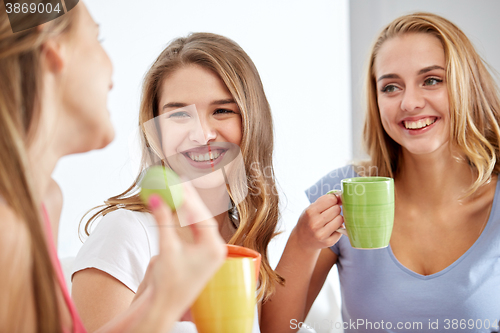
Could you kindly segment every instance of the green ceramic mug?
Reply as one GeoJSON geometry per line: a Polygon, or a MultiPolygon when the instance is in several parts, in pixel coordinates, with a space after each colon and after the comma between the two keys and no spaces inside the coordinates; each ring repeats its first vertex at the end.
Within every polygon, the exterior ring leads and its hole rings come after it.
{"type": "Polygon", "coordinates": [[[341,191],[336,190],[328,192],[341,196],[345,228],[342,228],[337,231],[348,236],[352,247],[362,249],[374,249],[388,247],[393,227],[394,217],[394,179],[386,177],[355,177],[341,180],[341,191]]]}

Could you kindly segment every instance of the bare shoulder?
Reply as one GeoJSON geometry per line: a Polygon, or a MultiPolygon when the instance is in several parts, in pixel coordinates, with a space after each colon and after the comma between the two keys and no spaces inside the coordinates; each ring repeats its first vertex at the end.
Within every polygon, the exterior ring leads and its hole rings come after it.
{"type": "Polygon", "coordinates": [[[59,223],[62,210],[63,201],[63,197],[62,192],[57,182],[51,178],[46,191],[44,195],[43,200],[51,225],[52,230],[52,234],[55,244],[57,244],[58,239],[59,223]]]}
{"type": "Polygon", "coordinates": [[[47,188],[47,192],[45,193],[43,201],[49,214],[51,221],[54,219],[58,220],[62,209],[63,201],[63,196],[62,191],[60,187],[55,180],[51,178],[49,184],[47,188]]]}
{"type": "MultiPolygon", "coordinates": [[[[5,254],[9,253],[11,254],[13,247],[24,246],[29,247],[29,232],[26,225],[14,211],[14,210],[5,203],[0,201],[0,249],[8,249],[7,252],[0,250],[0,252],[5,254]]],[[[9,255],[5,257],[13,257],[9,255]]],[[[2,257],[0,253],[0,258],[2,257]]]]}
{"type": "Polygon", "coordinates": [[[59,185],[55,180],[51,178],[49,183],[47,196],[53,203],[62,206],[63,196],[62,191],[59,185]]]}
{"type": "MultiPolygon", "coordinates": [[[[0,271],[6,273],[15,268],[29,271],[31,266],[31,237],[27,226],[15,212],[11,207],[4,203],[0,203],[0,267],[8,267],[13,269],[2,270],[1,268],[0,271]]],[[[0,273],[0,278],[6,278],[6,275],[0,273]]]]}

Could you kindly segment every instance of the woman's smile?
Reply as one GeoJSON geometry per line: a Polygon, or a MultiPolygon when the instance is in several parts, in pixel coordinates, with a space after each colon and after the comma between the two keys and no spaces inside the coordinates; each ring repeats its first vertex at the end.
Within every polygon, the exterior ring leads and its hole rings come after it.
{"type": "Polygon", "coordinates": [[[211,147],[207,146],[198,147],[181,152],[181,153],[185,158],[190,165],[196,168],[204,169],[213,168],[222,161],[224,157],[227,150],[219,147],[211,147]]]}
{"type": "Polygon", "coordinates": [[[442,118],[435,116],[420,116],[418,117],[408,117],[404,119],[400,122],[400,126],[404,129],[405,132],[411,135],[418,135],[426,133],[436,126],[436,125],[442,118]]]}

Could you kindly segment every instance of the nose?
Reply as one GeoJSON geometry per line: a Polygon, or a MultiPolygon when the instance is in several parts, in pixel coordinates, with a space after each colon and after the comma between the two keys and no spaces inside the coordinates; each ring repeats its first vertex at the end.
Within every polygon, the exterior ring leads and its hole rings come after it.
{"type": "Polygon", "coordinates": [[[190,140],[199,144],[204,145],[208,143],[209,141],[214,140],[217,136],[217,132],[214,126],[207,119],[199,118],[199,122],[194,126],[190,132],[190,137],[189,135],[190,140]]]}
{"type": "Polygon", "coordinates": [[[410,112],[421,109],[425,106],[425,100],[421,90],[417,87],[410,86],[405,89],[402,101],[401,102],[401,108],[403,111],[410,112]]]}

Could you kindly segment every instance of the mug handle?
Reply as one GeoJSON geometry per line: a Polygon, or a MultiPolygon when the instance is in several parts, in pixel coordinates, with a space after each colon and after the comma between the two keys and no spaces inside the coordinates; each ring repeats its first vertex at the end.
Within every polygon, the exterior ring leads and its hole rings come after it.
{"type": "MultiPolygon", "coordinates": [[[[341,190],[332,190],[326,193],[334,195],[341,201],[341,197],[339,196],[343,193],[342,192],[341,190]]],[[[342,227],[338,229],[334,232],[337,232],[343,235],[348,236],[347,232],[345,227],[342,227]]]]}
{"type": "Polygon", "coordinates": [[[338,229],[334,232],[337,232],[348,237],[348,235],[346,229],[347,228],[342,227],[338,229]]]}

